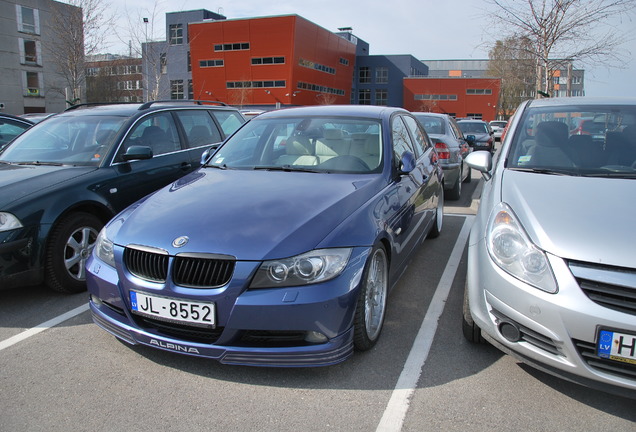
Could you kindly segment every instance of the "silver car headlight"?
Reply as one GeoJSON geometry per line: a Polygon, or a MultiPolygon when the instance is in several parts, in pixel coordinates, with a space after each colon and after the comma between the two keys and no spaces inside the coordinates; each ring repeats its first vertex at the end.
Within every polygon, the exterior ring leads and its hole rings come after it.
{"type": "Polygon", "coordinates": [[[97,239],[95,244],[94,251],[95,256],[104,262],[112,267],[115,267],[114,250],[114,243],[107,237],[106,232],[106,226],[100,232],[97,239]]]}
{"type": "Polygon", "coordinates": [[[263,262],[259,268],[249,288],[267,288],[308,285],[327,281],[336,277],[344,270],[351,254],[351,248],[335,248],[333,249],[323,249],[311,251],[294,257],[263,262]]]}
{"type": "Polygon", "coordinates": [[[7,231],[24,227],[20,221],[17,217],[10,213],[4,212],[0,212],[0,232],[7,231]]]}
{"type": "Polygon", "coordinates": [[[486,236],[487,249],[491,257],[498,266],[508,273],[524,282],[549,293],[557,293],[557,284],[545,253],[533,244],[511,209],[506,203],[499,203],[491,215],[486,236]]]}

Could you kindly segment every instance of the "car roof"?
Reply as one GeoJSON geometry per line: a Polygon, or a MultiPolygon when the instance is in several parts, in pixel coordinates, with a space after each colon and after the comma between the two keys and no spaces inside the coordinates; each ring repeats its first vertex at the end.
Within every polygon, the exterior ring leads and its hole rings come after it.
{"type": "Polygon", "coordinates": [[[278,110],[265,112],[254,119],[291,117],[294,116],[330,116],[357,117],[382,118],[390,115],[395,112],[406,113],[410,112],[402,108],[382,106],[366,105],[316,105],[301,107],[285,108],[278,110]]]}
{"type": "Polygon", "coordinates": [[[0,118],[6,118],[20,122],[27,124],[34,125],[35,123],[29,119],[10,114],[6,113],[0,113],[0,118]]]}
{"type": "Polygon", "coordinates": [[[238,111],[238,109],[220,102],[208,101],[176,100],[168,101],[152,101],[144,103],[113,103],[81,104],[70,107],[59,115],[77,116],[88,115],[117,115],[130,117],[138,113],[142,113],[165,109],[213,109],[233,111],[238,111]]]}
{"type": "Polygon", "coordinates": [[[636,105],[636,98],[632,97],[565,97],[561,98],[551,98],[535,99],[530,101],[529,106],[535,107],[554,106],[565,106],[588,105],[636,105]]]}
{"type": "Polygon", "coordinates": [[[451,117],[447,114],[443,113],[423,112],[411,112],[413,115],[418,116],[418,115],[425,116],[435,117],[446,118],[451,117]]]}

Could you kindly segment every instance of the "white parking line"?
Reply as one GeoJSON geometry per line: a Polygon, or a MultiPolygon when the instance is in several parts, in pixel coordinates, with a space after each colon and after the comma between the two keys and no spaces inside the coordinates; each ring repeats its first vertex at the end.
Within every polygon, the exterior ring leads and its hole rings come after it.
{"type": "Polygon", "coordinates": [[[466,216],[464,223],[435,292],[412,347],[404,367],[378,426],[375,432],[397,432],[401,431],[410,403],[411,398],[415,390],[425,362],[429,353],[437,328],[439,319],[442,314],[469,235],[469,232],[474,220],[474,216],[466,216]]]}
{"type": "Polygon", "coordinates": [[[78,315],[90,309],[88,303],[85,304],[52,319],[20,333],[12,337],[2,341],[0,341],[0,351],[39,333],[57,325],[78,315]]]}

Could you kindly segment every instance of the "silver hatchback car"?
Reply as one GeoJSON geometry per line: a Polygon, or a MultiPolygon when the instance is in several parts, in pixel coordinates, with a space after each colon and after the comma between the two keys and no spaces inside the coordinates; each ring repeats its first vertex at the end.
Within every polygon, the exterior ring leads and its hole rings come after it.
{"type": "Polygon", "coordinates": [[[601,390],[636,398],[636,232],[636,100],[580,98],[529,100],[520,105],[511,122],[500,152],[496,159],[488,152],[473,152],[467,158],[467,163],[484,174],[485,181],[479,210],[471,232],[468,253],[468,270],[463,316],[464,336],[472,342],[488,341],[500,349],[541,370],[601,390]],[[603,133],[591,135],[576,133],[576,120],[583,117],[598,123],[603,133]]]}

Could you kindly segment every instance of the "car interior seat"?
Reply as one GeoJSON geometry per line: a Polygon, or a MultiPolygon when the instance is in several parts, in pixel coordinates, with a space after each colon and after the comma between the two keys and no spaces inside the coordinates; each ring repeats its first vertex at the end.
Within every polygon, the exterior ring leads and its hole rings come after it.
{"type": "Polygon", "coordinates": [[[158,155],[171,152],[177,150],[175,145],[161,128],[157,126],[149,126],[144,129],[141,137],[143,143],[152,149],[154,155],[158,155]]]}
{"type": "Polygon", "coordinates": [[[531,165],[541,167],[549,166],[552,167],[573,167],[574,164],[572,160],[567,154],[565,150],[568,144],[569,132],[568,127],[565,123],[557,121],[545,121],[538,124],[536,128],[535,141],[535,146],[530,150],[531,158],[531,165]]]}
{"type": "Polygon", "coordinates": [[[340,129],[325,129],[323,136],[316,141],[316,155],[319,159],[320,163],[324,162],[336,156],[349,155],[349,150],[351,143],[351,139],[346,139],[342,130],[340,129]]]}
{"type": "Polygon", "coordinates": [[[281,156],[277,160],[277,165],[304,165],[311,166],[319,164],[318,158],[311,153],[311,141],[307,138],[303,136],[294,136],[288,140],[285,146],[286,154],[281,156]]]}

